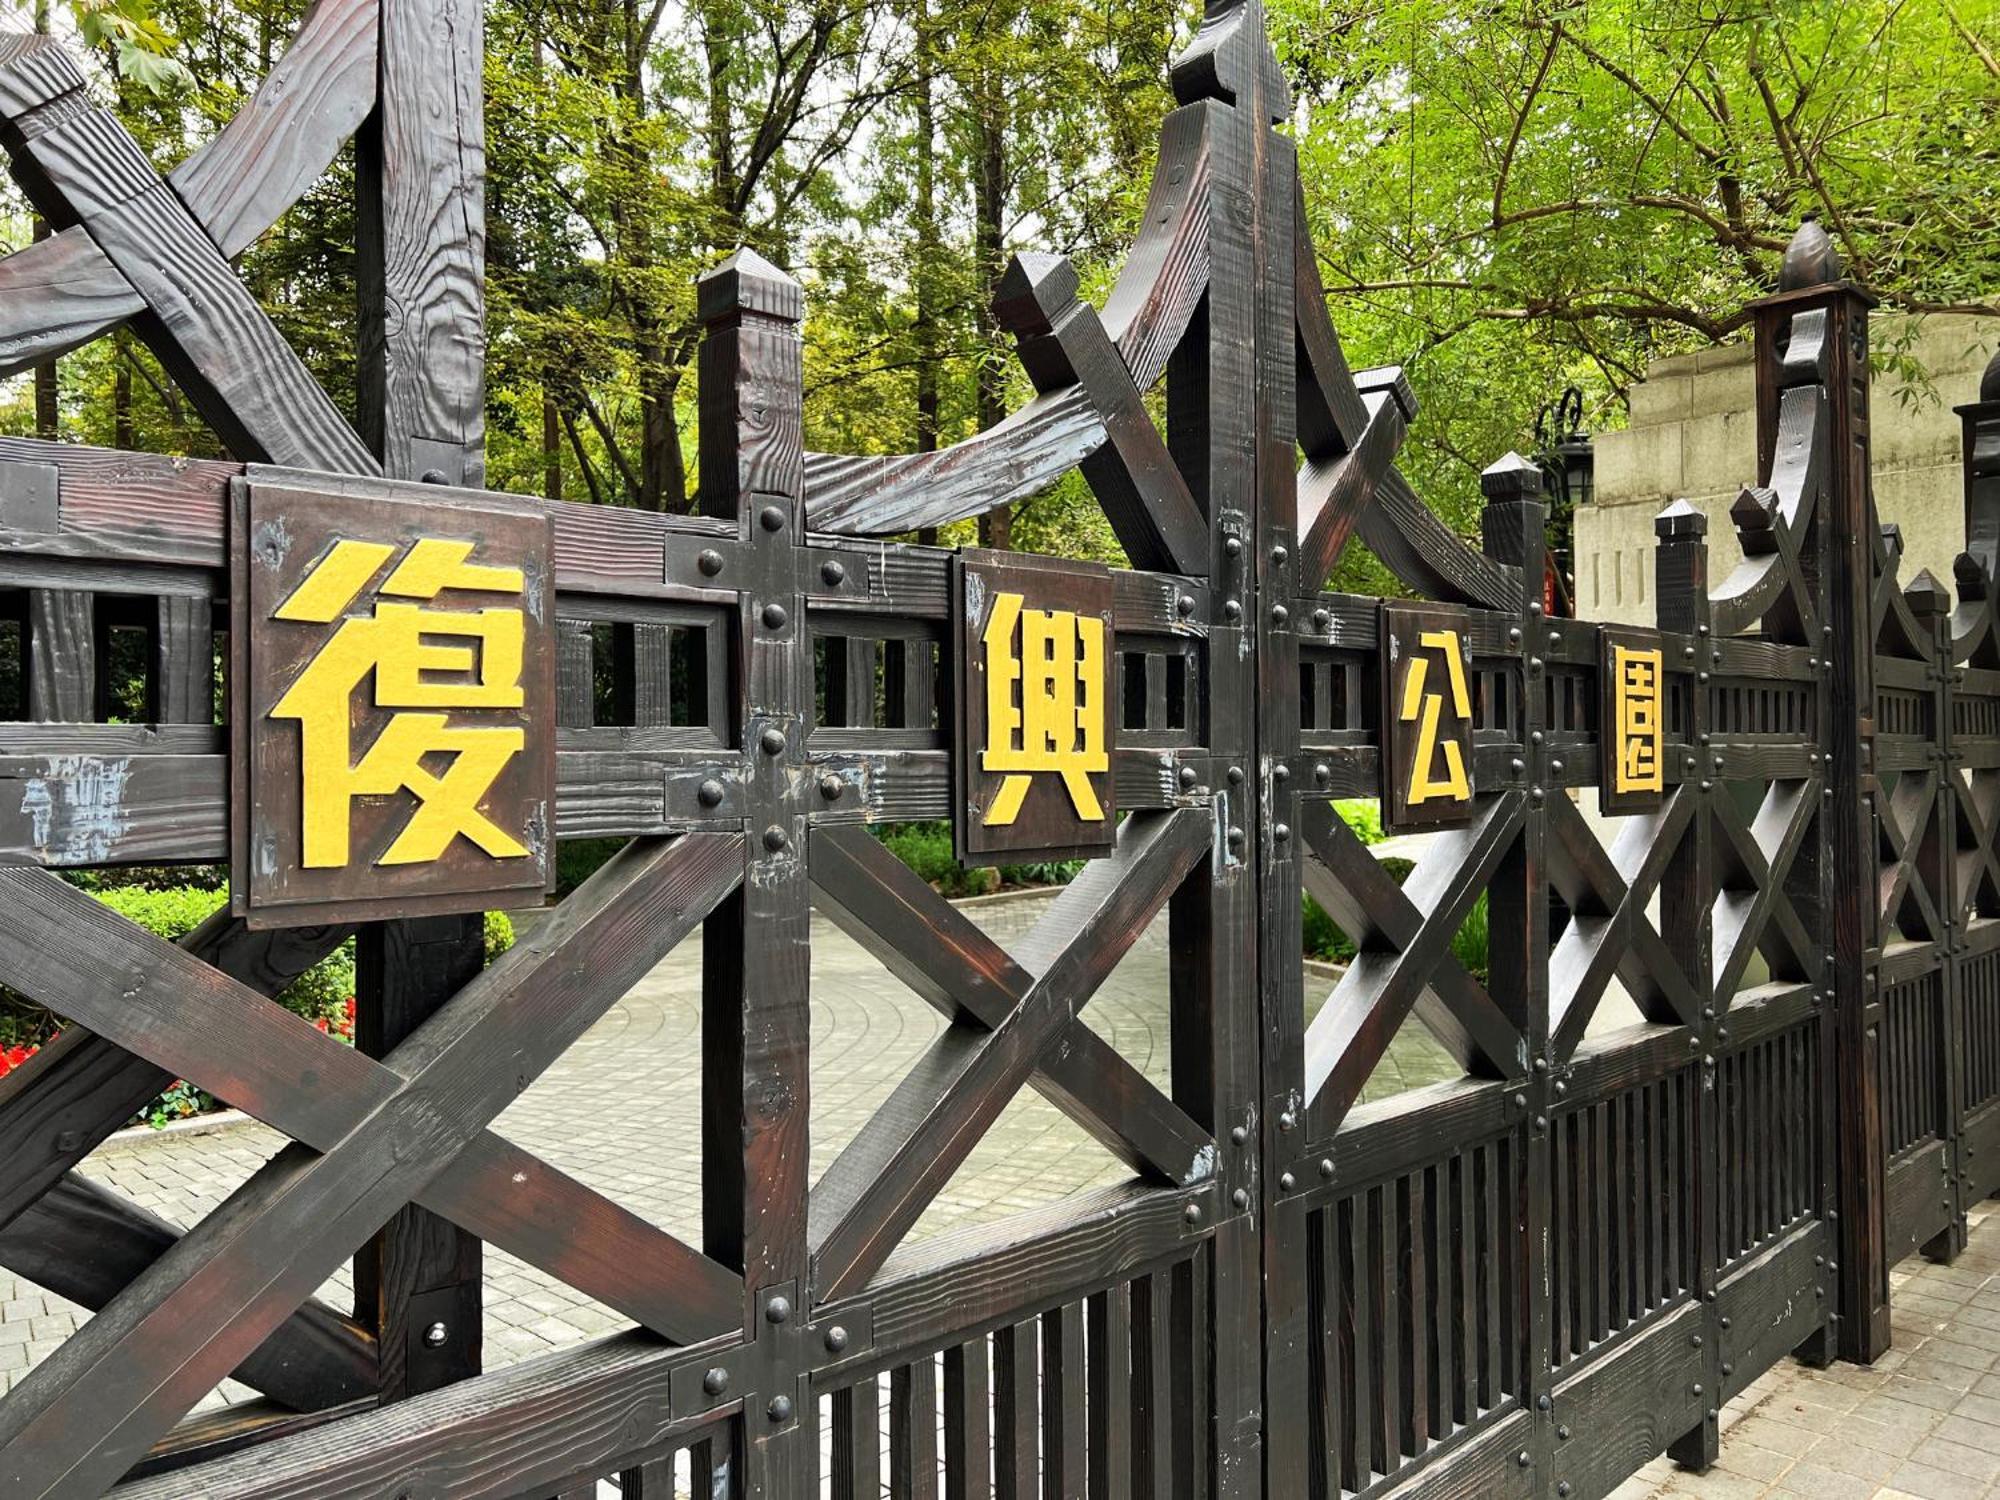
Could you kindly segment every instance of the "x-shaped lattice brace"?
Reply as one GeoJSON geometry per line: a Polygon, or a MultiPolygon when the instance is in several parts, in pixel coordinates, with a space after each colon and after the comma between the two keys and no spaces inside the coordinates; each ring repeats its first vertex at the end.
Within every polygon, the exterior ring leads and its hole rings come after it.
{"type": "Polygon", "coordinates": [[[1400,888],[1323,799],[1305,799],[1301,805],[1304,885],[1356,944],[1356,957],[1306,1032],[1305,1088],[1313,1141],[1329,1139],[1354,1103],[1411,1009],[1469,1072],[1516,1077],[1526,1069],[1525,1036],[1451,953],[1449,945],[1522,827],[1524,800],[1519,790],[1479,798],[1470,826],[1436,832],[1416,868],[1400,888]]]}
{"type": "Polygon", "coordinates": [[[1943,920],[1932,881],[1942,874],[1942,820],[1939,803],[1942,779],[1936,772],[1905,769],[1897,775],[1893,789],[1873,796],[1878,846],[1878,913],[1884,938],[1893,932],[1906,940],[1934,942],[1944,938],[1943,920]]]}
{"type": "Polygon", "coordinates": [[[1657,809],[1622,817],[1612,849],[1605,851],[1579,811],[1566,796],[1548,799],[1550,879],[1569,907],[1570,921],[1550,953],[1551,1046],[1557,1061],[1565,1061],[1576,1051],[1614,973],[1647,1021],[1698,1025],[1702,1003],[1683,965],[1648,918],[1647,907],[1676,858],[1692,852],[1689,835],[1694,824],[1696,793],[1677,785],[1657,809]]]}
{"type": "Polygon", "coordinates": [[[1806,981],[1817,975],[1819,947],[1808,934],[1783,886],[1816,818],[1819,804],[1815,783],[1801,780],[1771,782],[1754,815],[1747,822],[1725,790],[1709,799],[1717,891],[1712,910],[1716,1005],[1725,1007],[1737,992],[1753,953],[1763,952],[1774,979],[1806,981]]]}
{"type": "Polygon", "coordinates": [[[1135,813],[1122,824],[1113,854],[1092,862],[1060,893],[1015,953],[1002,949],[897,860],[863,827],[823,824],[811,834],[811,875],[816,903],[913,990],[951,1017],[951,1023],[813,1188],[809,1214],[814,1294],[824,1301],[864,1286],[1022,1086],[1032,1080],[1043,1093],[1128,1164],[1156,1179],[1188,1186],[1214,1173],[1214,1139],[1084,1024],[1079,1013],[1173,893],[1209,852],[1216,833],[1210,813],[1182,810],[1135,813]]]}
{"type": "Polygon", "coordinates": [[[204,418],[238,457],[356,473],[379,473],[379,465],[237,277],[223,246],[242,225],[226,223],[220,244],[173,183],[161,178],[122,124],[89,102],[84,78],[60,44],[47,37],[0,38],[0,132],[24,189],[52,225],[80,227],[143,308],[133,326],[191,397],[204,418]]]}
{"type": "Polygon", "coordinates": [[[214,1384],[247,1358],[400,1208],[416,1201],[677,1341],[712,1336],[742,1325],[742,1279],[489,1131],[490,1122],[735,888],[745,867],[740,833],[706,833],[635,841],[553,912],[545,928],[483,971],[382,1062],[352,1050],[174,945],[153,937],[43,870],[0,870],[0,980],[254,1114],[295,1141],[155,1262],[0,1403],[0,1489],[26,1496],[101,1494],[214,1384]]]}
{"type": "Polygon", "coordinates": [[[1952,799],[1957,823],[1952,850],[1957,863],[1956,881],[1962,917],[2000,917],[2000,769],[1971,769],[1955,773],[1957,795],[1952,799]]]}

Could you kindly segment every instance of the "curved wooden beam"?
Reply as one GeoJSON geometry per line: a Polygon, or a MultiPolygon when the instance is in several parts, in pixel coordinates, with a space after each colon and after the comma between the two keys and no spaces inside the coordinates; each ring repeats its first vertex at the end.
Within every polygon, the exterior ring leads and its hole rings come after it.
{"type": "MultiPolygon", "coordinates": [[[[888,535],[975,517],[1046,487],[1099,450],[1109,438],[1090,396],[1078,385],[1044,392],[995,427],[932,453],[872,456],[808,453],[805,459],[808,526],[822,532],[856,535],[888,535]]],[[[1200,302],[1208,282],[1207,240],[1212,104],[1203,101],[1175,111],[1165,123],[1142,231],[1105,307],[1101,320],[1139,391],[1158,381],[1200,302]]]]}
{"type": "MultiPolygon", "coordinates": [[[[243,253],[322,174],[374,105],[377,43],[377,0],[320,0],[305,16],[294,43],[255,95],[221,133],[169,175],[168,182],[227,258],[243,253]]],[[[0,378],[76,348],[145,310],[146,303],[82,227],[76,225],[0,260],[0,378]]]]}

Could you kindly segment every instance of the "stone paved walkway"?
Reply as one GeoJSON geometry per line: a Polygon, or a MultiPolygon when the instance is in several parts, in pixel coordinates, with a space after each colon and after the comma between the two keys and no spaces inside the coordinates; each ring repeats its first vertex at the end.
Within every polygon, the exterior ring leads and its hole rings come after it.
{"type": "MultiPolygon", "coordinates": [[[[700,1236],[700,958],[697,938],[665,960],[499,1119],[497,1130],[663,1228],[697,1244],[700,1236]]],[[[821,1173],[893,1089],[944,1025],[943,1019],[829,923],[815,917],[813,928],[813,1173],[821,1173]]],[[[1129,1175],[1097,1143],[1029,1090],[1012,1103],[913,1231],[917,1237],[1036,1206],[1129,1175]]],[[[108,1142],[83,1165],[87,1174],[184,1227],[207,1213],[284,1144],[279,1134],[253,1122],[210,1133],[168,1133],[108,1142]]],[[[486,1364],[492,1369],[625,1326],[617,1315],[501,1251],[487,1251],[486,1364]]],[[[1119,1052],[1164,1086],[1169,1066],[1166,922],[1162,917],[1123,961],[1083,1015],[1119,1052]]],[[[0,1391],[20,1378],[88,1318],[84,1310],[0,1271],[0,1391]]],[[[1436,1080],[1451,1070],[1441,1050],[1412,1022],[1369,1087],[1372,1098],[1436,1080]]],[[[1045,896],[974,903],[969,913],[1003,944],[1023,936],[1047,904],[1045,896]]],[[[332,1306],[351,1306],[351,1285],[345,1271],[320,1293],[332,1306]]],[[[238,1400],[252,1393],[226,1382],[215,1399],[238,1400]]],[[[1329,986],[1314,979],[1307,990],[1317,1003],[1329,986]]]]}
{"type": "Polygon", "coordinates": [[[1912,1258],[1892,1272],[1893,1348],[1870,1368],[1837,1363],[1821,1371],[1786,1360],[1723,1409],[1719,1463],[1706,1475],[1679,1474],[1665,1458],[1657,1461],[1614,1494],[1612,1500],[1681,1496],[1712,1500],[1759,1500],[1764,1497],[1804,1500],[1992,1500],[2000,1495],[2000,1201],[1988,1200],[1971,1214],[1970,1244],[1951,1267],[1912,1258]]]}

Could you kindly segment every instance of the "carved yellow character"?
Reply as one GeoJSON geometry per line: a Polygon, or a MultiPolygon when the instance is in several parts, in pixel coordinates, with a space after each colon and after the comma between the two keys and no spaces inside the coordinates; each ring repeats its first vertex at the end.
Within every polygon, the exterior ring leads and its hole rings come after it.
{"type": "Polygon", "coordinates": [[[1426,692],[1430,657],[1420,652],[1438,651],[1445,663],[1452,710],[1461,723],[1470,718],[1471,708],[1457,632],[1431,629],[1419,635],[1420,653],[1414,656],[1407,670],[1399,715],[1401,722],[1419,722],[1418,744],[1412,762],[1407,802],[1414,807],[1436,796],[1464,803],[1471,795],[1463,751],[1456,739],[1440,739],[1440,725],[1447,692],[1426,692]],[[1431,773],[1441,750],[1444,762],[1444,775],[1438,778],[1431,773]]]}
{"type": "MultiPolygon", "coordinates": [[[[527,849],[478,810],[479,801],[526,742],[522,726],[466,727],[441,712],[397,712],[359,758],[352,760],[352,693],[373,672],[375,706],[393,709],[509,709],[523,706],[524,614],[519,606],[453,611],[378,600],[371,615],[346,618],[273,707],[270,717],[300,722],[304,866],[344,867],[350,860],[350,807],[354,797],[410,791],[418,806],[380,861],[383,865],[432,862],[461,834],[496,859],[526,857],[527,849]],[[443,770],[432,770],[436,757],[449,757],[443,770]]],[[[523,570],[470,564],[471,543],[424,537],[414,543],[377,592],[400,599],[434,600],[444,589],[522,595],[523,570]]],[[[396,550],[388,544],[342,539],[273,613],[278,620],[330,623],[341,615],[396,550]]]]}
{"type": "Polygon", "coordinates": [[[1660,683],[1664,657],[1661,649],[1638,649],[1613,645],[1613,665],[1618,744],[1615,792],[1628,793],[1663,791],[1663,723],[1660,700],[1660,683]]]}
{"type": "Polygon", "coordinates": [[[1101,822],[1105,815],[1088,777],[1107,770],[1104,620],[1075,612],[1024,609],[1024,595],[998,592],[981,641],[986,649],[988,743],[980,759],[984,770],[1005,774],[1001,787],[982,820],[986,826],[1007,826],[1018,816],[1034,774],[1051,773],[1061,776],[1079,820],[1101,822]]]}

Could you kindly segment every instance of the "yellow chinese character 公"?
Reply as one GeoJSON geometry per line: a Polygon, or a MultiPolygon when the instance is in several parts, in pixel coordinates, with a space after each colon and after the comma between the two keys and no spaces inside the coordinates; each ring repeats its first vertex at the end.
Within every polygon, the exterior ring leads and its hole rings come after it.
{"type": "MultiPolygon", "coordinates": [[[[1412,807],[1438,796],[1462,803],[1471,797],[1463,750],[1455,738],[1440,740],[1440,725],[1446,698],[1446,692],[1425,692],[1430,658],[1418,653],[1409,663],[1399,715],[1401,722],[1419,722],[1418,745],[1412,761],[1407,801],[1412,807]],[[1443,777],[1433,777],[1431,768],[1441,749],[1446,767],[1443,777]]],[[[1457,632],[1438,630],[1419,633],[1420,651],[1438,651],[1445,662],[1452,710],[1460,722],[1470,719],[1471,709],[1457,632]]]]}
{"type": "Polygon", "coordinates": [[[1613,671],[1618,743],[1616,766],[1618,792],[1658,792],[1664,789],[1662,746],[1664,729],[1660,703],[1660,679],[1664,658],[1661,649],[1645,650],[1613,646],[1613,671]]]}
{"type": "MultiPolygon", "coordinates": [[[[346,618],[296,677],[269,715],[300,722],[304,866],[344,867],[350,860],[350,808],[354,797],[410,791],[418,807],[379,862],[385,865],[432,862],[461,834],[494,858],[526,857],[527,848],[481,813],[478,803],[526,741],[522,726],[465,727],[442,712],[396,712],[357,761],[353,761],[351,705],[354,690],[373,672],[375,706],[393,709],[506,709],[523,707],[524,614],[518,607],[455,611],[378,600],[371,615],[346,618]],[[449,756],[442,771],[430,769],[426,759],[449,756]],[[426,674],[458,674],[441,682],[426,674]]],[[[433,600],[446,589],[519,595],[526,589],[522,570],[469,564],[472,543],[423,537],[414,543],[377,592],[401,599],[433,600]]],[[[397,549],[386,543],[340,540],[273,613],[278,620],[328,624],[338,618],[397,549]]]]}
{"type": "Polygon", "coordinates": [[[1106,816],[1088,778],[1109,769],[1104,702],[1105,626],[1103,619],[1073,612],[1026,609],[1021,594],[998,593],[981,641],[986,648],[988,743],[980,758],[983,769],[1005,775],[1000,789],[982,820],[985,826],[1010,826],[1022,808],[1033,774],[1052,773],[1061,776],[1079,820],[1100,823],[1106,816]]]}

